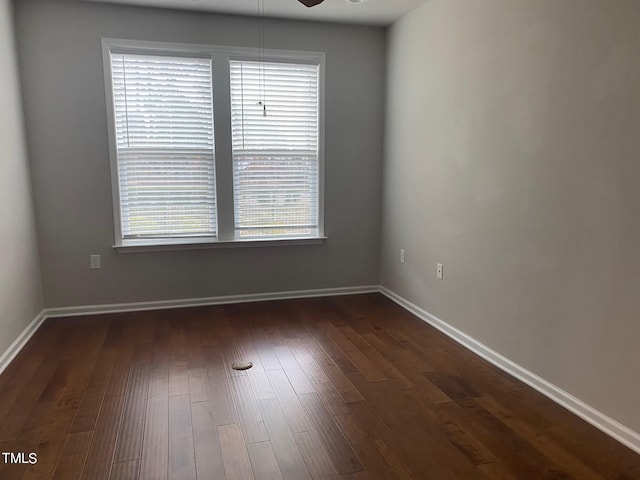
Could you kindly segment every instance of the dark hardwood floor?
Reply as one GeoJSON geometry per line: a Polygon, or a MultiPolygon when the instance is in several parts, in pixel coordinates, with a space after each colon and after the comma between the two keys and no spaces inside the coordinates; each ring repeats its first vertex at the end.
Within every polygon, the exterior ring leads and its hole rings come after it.
{"type": "Polygon", "coordinates": [[[0,462],[0,479],[198,479],[202,480],[285,479],[429,479],[434,480],[525,479],[640,479],[640,457],[528,387],[480,359],[379,294],[183,309],[48,320],[0,378],[0,451],[37,453],[37,464],[0,462]],[[230,367],[235,360],[251,360],[255,366],[248,371],[235,371],[230,367]]]}

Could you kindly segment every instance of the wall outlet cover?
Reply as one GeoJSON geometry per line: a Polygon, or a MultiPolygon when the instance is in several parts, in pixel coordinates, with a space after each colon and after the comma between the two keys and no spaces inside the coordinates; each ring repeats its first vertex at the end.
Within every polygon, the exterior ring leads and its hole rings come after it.
{"type": "Polygon", "coordinates": [[[99,255],[90,255],[90,269],[100,269],[101,267],[101,256],[99,255]]]}

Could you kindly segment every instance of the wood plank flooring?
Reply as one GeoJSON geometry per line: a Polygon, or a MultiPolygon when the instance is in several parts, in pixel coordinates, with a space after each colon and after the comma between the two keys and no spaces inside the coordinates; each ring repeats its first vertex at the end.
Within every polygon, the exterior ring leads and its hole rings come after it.
{"type": "Polygon", "coordinates": [[[640,457],[536,392],[493,367],[377,293],[373,294],[47,320],[0,378],[0,450],[38,454],[37,464],[0,462],[0,479],[185,480],[425,479],[429,480],[526,479],[625,480],[640,479],[640,457]],[[231,370],[235,360],[250,360],[254,366],[248,371],[231,370]]]}

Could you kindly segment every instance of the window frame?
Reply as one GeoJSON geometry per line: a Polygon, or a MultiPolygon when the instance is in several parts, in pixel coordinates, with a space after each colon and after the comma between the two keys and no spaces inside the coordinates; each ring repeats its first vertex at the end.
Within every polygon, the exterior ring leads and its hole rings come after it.
{"type": "Polygon", "coordinates": [[[298,245],[321,244],[327,239],[324,235],[325,125],[325,52],[265,49],[249,47],[235,47],[133,40],[110,38],[102,38],[102,50],[107,116],[115,243],[114,248],[120,252],[130,252],[211,248],[220,247],[298,245]],[[212,63],[212,73],[215,187],[217,218],[217,237],[205,237],[124,239],[122,233],[120,191],[111,64],[111,53],[178,56],[210,59],[212,63]],[[318,234],[313,236],[241,238],[236,238],[234,221],[233,160],[231,126],[230,72],[229,61],[238,59],[271,62],[318,64],[319,68],[318,178],[318,234]]]}

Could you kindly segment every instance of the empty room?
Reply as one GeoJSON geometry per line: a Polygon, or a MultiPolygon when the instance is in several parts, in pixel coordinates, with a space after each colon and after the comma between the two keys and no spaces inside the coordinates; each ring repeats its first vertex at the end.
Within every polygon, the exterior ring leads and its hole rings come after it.
{"type": "Polygon", "coordinates": [[[640,480],[640,145],[640,1],[625,0],[0,0],[0,479],[5,480],[306,480],[424,479],[429,480],[640,480]]]}

